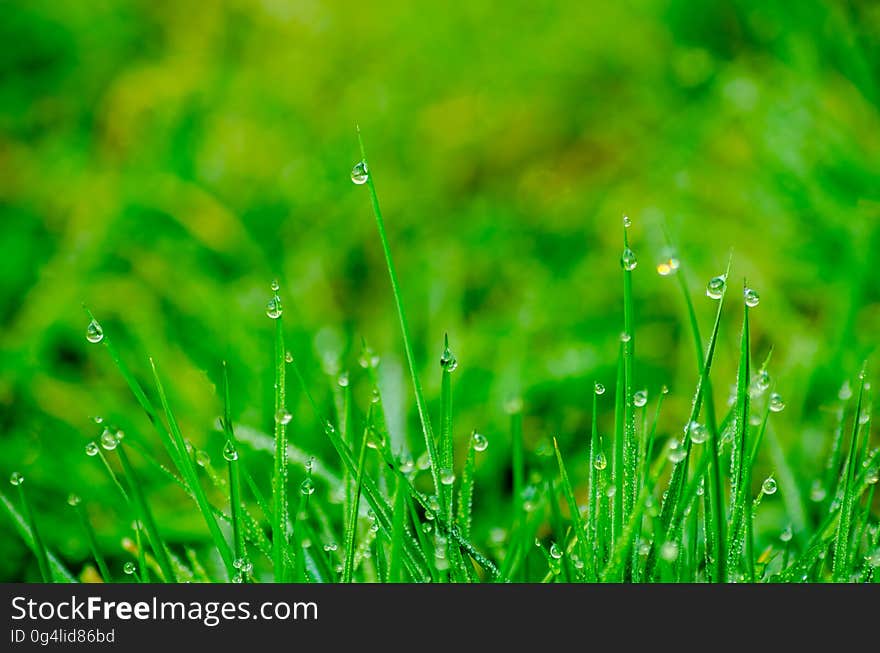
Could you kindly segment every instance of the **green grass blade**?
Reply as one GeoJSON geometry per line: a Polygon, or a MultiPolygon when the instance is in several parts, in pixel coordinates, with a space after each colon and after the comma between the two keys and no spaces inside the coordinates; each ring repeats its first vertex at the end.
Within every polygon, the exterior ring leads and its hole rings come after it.
{"type": "MultiPolygon", "coordinates": [[[[133,499],[132,506],[136,509],[138,522],[142,524],[150,541],[151,547],[164,577],[165,582],[177,582],[177,577],[173,568],[166,548],[144,494],[143,489],[124,449],[124,445],[120,444],[115,447],[126,479],[127,479],[130,493],[133,499]]],[[[143,550],[143,546],[139,546],[139,550],[143,550]]]]}
{"type": "Polygon", "coordinates": [[[556,438],[554,436],[553,441],[562,486],[563,494],[568,506],[572,522],[572,527],[575,531],[579,552],[580,559],[586,563],[591,557],[591,552],[589,546],[584,520],[579,508],[556,438]]]}
{"type": "Polygon", "coordinates": [[[852,520],[856,497],[856,469],[859,447],[860,416],[862,411],[864,388],[864,370],[860,375],[859,389],[853,421],[852,434],[850,440],[850,445],[845,462],[845,472],[841,504],[840,516],[834,543],[834,555],[832,567],[832,579],[836,582],[847,582],[850,576],[849,561],[850,542],[852,527],[852,520]]]}
{"type": "Polygon", "coordinates": [[[274,358],[274,412],[274,431],[275,449],[272,482],[272,519],[271,528],[273,551],[273,563],[276,582],[285,582],[287,578],[285,551],[289,549],[288,529],[288,494],[287,485],[288,477],[286,424],[289,420],[285,417],[286,413],[286,387],[285,380],[286,354],[281,313],[281,301],[279,296],[277,283],[273,283],[273,298],[269,301],[274,303],[278,313],[274,318],[275,341],[274,358]]]}
{"type": "Polygon", "coordinates": [[[461,483],[459,487],[458,504],[458,510],[456,520],[461,533],[466,538],[471,538],[471,528],[474,490],[475,476],[475,466],[476,452],[474,442],[476,435],[475,431],[469,444],[466,460],[463,469],[461,483]]]}
{"type": "Polygon", "coordinates": [[[185,442],[168,400],[155,363],[151,357],[150,361],[154,379],[171,435],[171,446],[177,450],[179,458],[178,468],[191,490],[214,543],[223,560],[230,578],[234,573],[233,558],[231,550],[215,519],[213,508],[207,498],[198,478],[196,467],[192,457],[188,455],[185,442]]]}
{"type": "MultiPolygon", "coordinates": [[[[627,520],[635,502],[638,473],[637,469],[639,456],[635,422],[635,408],[633,403],[635,342],[633,294],[632,289],[632,269],[627,265],[623,265],[624,332],[623,345],[624,427],[624,475],[618,492],[623,491],[622,520],[627,520]]],[[[623,226],[625,251],[629,250],[627,227],[623,226]]]]}
{"type": "Polygon", "coordinates": [[[101,551],[95,531],[89,519],[87,511],[81,500],[77,497],[75,501],[72,505],[80,520],[82,528],[86,535],[92,553],[103,581],[106,583],[112,582],[113,578],[105,559],[101,551]]]}
{"type": "Polygon", "coordinates": [[[389,243],[374,181],[374,174],[368,163],[362,137],[358,128],[358,138],[363,162],[368,172],[366,184],[368,188],[387,267],[398,316],[409,371],[413,387],[424,439],[431,463],[431,471],[435,495],[441,496],[441,484],[439,476],[439,457],[435,444],[432,426],[418,376],[400,286],[389,243]]]}
{"type": "MultiPolygon", "coordinates": [[[[456,360],[449,347],[448,333],[444,338],[444,349],[441,359],[441,399],[439,455],[441,468],[440,475],[453,473],[454,467],[452,420],[452,400],[451,375],[457,364],[456,360]]],[[[445,504],[445,514],[451,516],[453,512],[453,484],[442,484],[442,500],[445,504]]]]}
{"type": "Polygon", "coordinates": [[[13,474],[13,478],[20,478],[19,482],[15,483],[19,497],[22,513],[24,520],[28,527],[30,534],[30,542],[31,548],[37,560],[40,573],[44,583],[51,583],[53,579],[49,561],[49,554],[36,523],[33,512],[24,488],[24,481],[22,476],[16,472],[13,474]]]}
{"type": "Polygon", "coordinates": [[[368,416],[368,426],[365,428],[361,445],[356,476],[354,494],[345,529],[345,553],[342,582],[347,584],[352,582],[354,563],[355,544],[358,524],[358,516],[364,473],[364,466],[368,440],[370,436],[370,420],[368,416]]]}

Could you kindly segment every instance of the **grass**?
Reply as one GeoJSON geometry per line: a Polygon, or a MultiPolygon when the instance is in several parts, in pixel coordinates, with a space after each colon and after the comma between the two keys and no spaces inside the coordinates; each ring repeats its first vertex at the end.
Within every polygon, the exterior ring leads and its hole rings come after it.
{"type": "MultiPolygon", "coordinates": [[[[295,354],[287,354],[280,285],[273,283],[266,313],[273,323],[274,428],[269,501],[261,489],[265,452],[235,433],[227,369],[223,364],[221,435],[227,475],[216,474],[183,433],[154,362],[149,361],[161,414],[91,312],[88,339],[104,349],[157,433],[170,469],[150,452],[154,444],[144,437],[123,437],[107,424],[96,452],[120,490],[130,520],[134,520],[136,541],[128,547],[139,562],[136,573],[115,574],[80,501],[74,502],[102,581],[190,580],[304,582],[496,582],[519,581],[572,582],[879,582],[878,517],[872,506],[880,451],[871,448],[869,386],[865,370],[860,371],[849,439],[841,437],[852,394],[840,398],[838,429],[831,435],[819,515],[795,534],[785,530],[793,518],[777,507],[776,530],[789,535],[758,547],[753,523],[777,491],[775,478],[756,485],[753,472],[767,455],[761,445],[771,437],[772,420],[785,419],[782,402],[766,381],[769,356],[753,375],[750,321],[760,319],[761,309],[746,287],[740,302],[727,299],[732,263],[707,292],[718,304],[705,352],[692,295],[678,259],[668,261],[661,275],[677,274],[685,308],[683,316],[697,352],[690,412],[680,437],[658,442],[658,426],[667,391],[659,392],[650,421],[647,395],[636,389],[640,371],[634,343],[639,328],[633,290],[637,267],[626,218],[623,237],[622,324],[614,398],[615,420],[611,442],[600,433],[599,402],[609,400],[601,383],[582,388],[591,409],[590,431],[564,456],[560,434],[549,434],[553,444],[528,451],[524,437],[526,410],[518,398],[509,402],[510,442],[491,442],[475,430],[466,441],[456,441],[453,397],[458,364],[447,335],[440,350],[438,435],[417,371],[415,348],[372,171],[358,132],[362,158],[352,177],[367,189],[386,266],[425,451],[395,444],[385,411],[399,409],[382,389],[376,359],[364,343],[367,407],[362,406],[347,374],[334,390],[308,384],[295,354]],[[145,470],[164,476],[184,494],[208,531],[197,550],[170,541],[155,515],[141,477],[145,470]],[[288,369],[338,459],[309,458],[302,480],[291,478],[288,427],[298,424],[288,409],[288,369]],[[724,387],[726,379],[713,379],[713,361],[723,341],[724,309],[732,304],[741,321],[735,391],[726,412],[718,412],[712,387],[724,387]],[[512,479],[506,506],[474,514],[482,492],[477,473],[483,457],[506,456],[512,479]],[[494,530],[500,534],[487,543],[476,535],[494,530]],[[316,487],[317,470],[340,470],[322,475],[320,492],[316,487]],[[320,396],[336,392],[336,399],[324,403],[320,396]]],[[[0,492],[0,505],[35,556],[43,580],[72,581],[76,576],[46,547],[20,475],[14,477],[19,504],[0,492]]],[[[788,483],[797,473],[774,449],[780,468],[780,494],[798,491],[788,483]]]]}

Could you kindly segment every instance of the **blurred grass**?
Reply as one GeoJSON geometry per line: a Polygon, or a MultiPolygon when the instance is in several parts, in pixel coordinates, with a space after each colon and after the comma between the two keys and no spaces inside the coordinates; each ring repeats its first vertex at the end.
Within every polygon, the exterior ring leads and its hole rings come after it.
{"type": "MultiPolygon", "coordinates": [[[[634,279],[637,334],[636,387],[672,386],[661,433],[684,424],[694,375],[693,356],[674,283],[653,273],[667,225],[696,294],[734,249],[735,277],[746,275],[763,298],[753,315],[752,338],[757,358],[774,345],[772,373],[788,407],[772,426],[804,479],[818,473],[831,417],[820,409],[875,345],[880,321],[880,286],[872,265],[880,243],[879,7],[872,2],[689,1],[469,3],[452,11],[443,4],[240,1],[219,2],[6,2],[0,28],[0,231],[0,472],[23,471],[37,516],[77,524],[64,499],[70,490],[84,495],[100,533],[117,550],[124,508],[82,446],[97,433],[89,417],[98,413],[136,437],[153,437],[106,356],[85,342],[81,302],[87,301],[143,380],[151,354],[171,378],[169,393],[184,432],[219,461],[221,438],[209,434],[222,405],[216,393],[222,359],[229,360],[235,421],[269,430],[272,422],[272,330],[263,313],[271,277],[282,278],[289,345],[312,380],[353,366],[363,335],[383,358],[381,373],[392,436],[420,442],[391,298],[369,209],[347,176],[358,155],[354,124],[359,123],[368,143],[403,289],[423,381],[437,420],[443,332],[448,332],[460,364],[454,380],[456,438],[461,447],[474,427],[490,436],[492,456],[478,471],[475,525],[509,490],[504,399],[523,392],[527,447],[557,434],[570,468],[581,462],[589,433],[588,402],[594,377],[612,387],[622,312],[618,263],[620,213],[633,217],[632,245],[641,260],[634,279]]],[[[205,538],[194,511],[176,512],[177,491],[144,472],[158,516],[171,540],[205,538]]],[[[16,537],[0,538],[0,578],[34,577],[34,564],[16,537]]],[[[86,557],[88,542],[73,528],[43,528],[49,547],[74,560],[86,557]]],[[[734,381],[737,354],[735,318],[721,329],[715,373],[734,381]]],[[[290,441],[305,449],[318,448],[323,438],[309,411],[296,410],[290,441]]],[[[713,307],[697,300],[698,315],[706,325],[713,307]]],[[[610,429],[611,412],[599,417],[603,433],[610,429]]]]}

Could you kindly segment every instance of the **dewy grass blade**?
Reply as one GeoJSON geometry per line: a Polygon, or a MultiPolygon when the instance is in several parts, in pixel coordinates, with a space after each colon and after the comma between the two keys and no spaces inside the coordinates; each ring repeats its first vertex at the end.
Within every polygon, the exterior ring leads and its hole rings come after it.
{"type": "MultiPolygon", "coordinates": [[[[32,530],[26,519],[20,514],[8,496],[0,491],[0,506],[4,509],[17,532],[26,545],[33,551],[35,547],[32,530]]],[[[53,580],[57,582],[73,583],[77,581],[71,573],[59,559],[52,553],[48,551],[48,557],[53,580]]]]}
{"type": "Polygon", "coordinates": [[[441,496],[441,484],[439,476],[439,457],[435,444],[432,426],[420,382],[417,373],[415,360],[399,282],[391,251],[377,194],[374,183],[374,175],[368,164],[362,137],[358,128],[358,139],[362,157],[362,161],[366,174],[366,184],[368,188],[379,235],[384,254],[397,310],[408,367],[413,387],[424,439],[431,463],[431,470],[435,495],[441,496]]]}
{"type": "Polygon", "coordinates": [[[165,582],[177,582],[177,577],[171,563],[164,541],[161,537],[151,511],[146,500],[143,489],[125,452],[124,445],[118,443],[116,450],[126,478],[128,482],[130,495],[134,498],[132,504],[137,511],[137,521],[143,525],[163,575],[165,582]]]}
{"type": "Polygon", "coordinates": [[[53,577],[49,562],[49,554],[36,523],[33,512],[24,488],[24,476],[18,472],[14,472],[11,476],[10,481],[17,489],[22,512],[31,536],[31,548],[37,560],[43,583],[52,583],[53,577]]]}
{"type": "Polygon", "coordinates": [[[475,476],[475,460],[476,456],[475,441],[478,435],[475,431],[468,446],[468,451],[464,467],[463,467],[461,483],[459,487],[458,504],[458,510],[456,520],[461,533],[466,538],[471,538],[471,528],[474,488],[475,476]]]}
{"type": "Polygon", "coordinates": [[[246,555],[243,528],[243,508],[241,494],[241,484],[239,464],[239,453],[232,423],[228,372],[228,368],[224,360],[223,367],[223,404],[224,408],[223,427],[226,440],[223,450],[223,456],[227,465],[234,561],[232,565],[236,566],[243,582],[247,583],[248,577],[247,571],[242,569],[253,563],[246,562],[246,555]]]}
{"type": "Polygon", "coordinates": [[[632,277],[635,266],[635,255],[632,254],[633,265],[627,264],[627,252],[631,253],[628,237],[628,218],[624,218],[624,253],[621,260],[623,269],[624,329],[622,339],[623,343],[624,405],[624,474],[621,486],[617,489],[623,492],[623,507],[622,521],[627,521],[635,501],[638,458],[638,443],[636,433],[634,403],[633,399],[635,343],[632,277]]]}
{"type": "Polygon", "coordinates": [[[587,538],[587,534],[584,521],[579,508],[556,438],[554,436],[553,441],[556,458],[559,470],[563,494],[568,506],[572,522],[572,527],[575,531],[579,549],[579,554],[580,560],[585,561],[590,559],[591,553],[587,538]]]}
{"type": "Polygon", "coordinates": [[[75,509],[83,529],[87,537],[92,554],[102,578],[103,582],[108,583],[112,582],[113,578],[105,559],[100,549],[96,533],[89,519],[86,509],[81,500],[78,496],[72,495],[67,502],[75,509]]]}
{"type": "Polygon", "coordinates": [[[353,500],[351,504],[346,524],[344,537],[345,543],[343,573],[341,581],[346,584],[352,582],[354,566],[355,544],[357,531],[359,507],[364,474],[364,466],[368,441],[371,436],[370,432],[371,426],[371,418],[369,415],[367,419],[368,424],[364,431],[358,461],[353,500]]]}
{"type": "Polygon", "coordinates": [[[273,295],[267,308],[267,315],[274,320],[274,436],[275,446],[272,483],[272,528],[273,562],[275,582],[283,582],[288,581],[285,552],[289,549],[288,526],[288,495],[287,482],[288,478],[287,439],[286,429],[291,417],[286,408],[285,350],[284,341],[281,300],[279,294],[279,285],[276,280],[272,285],[273,295]]]}
{"type": "Polygon", "coordinates": [[[169,403],[155,364],[151,357],[150,361],[157,390],[171,434],[172,446],[176,448],[179,460],[178,468],[191,490],[214,543],[220,553],[230,577],[234,574],[234,570],[232,552],[215,519],[213,510],[198,479],[195,464],[187,452],[186,445],[169,403]]]}
{"type": "Polygon", "coordinates": [[[863,369],[859,376],[859,389],[853,421],[852,433],[850,443],[845,462],[845,472],[843,484],[840,514],[834,544],[834,555],[832,567],[832,581],[837,582],[846,582],[850,576],[849,557],[852,520],[856,496],[856,464],[859,448],[858,438],[860,427],[860,420],[863,402],[865,373],[863,369]]]}
{"type": "MultiPolygon", "coordinates": [[[[451,377],[452,372],[457,366],[457,361],[449,346],[448,333],[444,338],[444,350],[441,357],[441,400],[440,423],[440,440],[439,455],[441,468],[439,472],[441,476],[454,474],[452,419],[452,400],[451,377]]],[[[442,501],[445,505],[445,514],[451,517],[453,513],[453,484],[442,482],[446,479],[441,478],[442,501]]]]}
{"type": "Polygon", "coordinates": [[[613,465],[611,476],[611,486],[614,490],[614,495],[610,497],[611,509],[611,546],[613,547],[622,530],[624,522],[623,517],[624,504],[623,497],[623,477],[626,472],[625,465],[625,404],[627,400],[625,396],[625,378],[623,362],[624,353],[623,342],[619,347],[615,392],[614,433],[613,465]]]}

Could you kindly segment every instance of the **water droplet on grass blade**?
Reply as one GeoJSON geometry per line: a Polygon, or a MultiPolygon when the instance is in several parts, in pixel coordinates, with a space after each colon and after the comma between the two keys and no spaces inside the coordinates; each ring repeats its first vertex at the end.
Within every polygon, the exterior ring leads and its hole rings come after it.
{"type": "Polygon", "coordinates": [[[604,385],[602,383],[598,382],[594,382],[594,391],[596,395],[600,395],[604,394],[606,390],[604,385]]]}
{"type": "Polygon", "coordinates": [[[68,497],[67,501],[68,505],[73,507],[77,506],[81,503],[81,499],[78,494],[71,493],[68,497]]]}
{"type": "Polygon", "coordinates": [[[358,185],[362,185],[366,183],[369,177],[369,173],[367,165],[365,161],[360,161],[353,166],[351,173],[351,179],[354,184],[358,185]]]}
{"type": "Polygon", "coordinates": [[[134,563],[129,561],[123,564],[123,570],[126,575],[135,575],[136,567],[134,563]]]}
{"type": "Polygon", "coordinates": [[[756,376],[755,383],[758,390],[762,392],[767,390],[770,385],[770,375],[766,370],[762,368],[758,372],[756,376]]]}
{"type": "Polygon", "coordinates": [[[747,306],[752,308],[757,306],[760,302],[760,298],[757,292],[749,287],[744,290],[744,301],[747,306]]]}
{"type": "Polygon", "coordinates": [[[99,453],[99,449],[98,445],[94,442],[88,442],[85,448],[85,451],[88,456],[95,456],[99,453]]]}
{"type": "Polygon", "coordinates": [[[786,543],[792,540],[793,534],[791,526],[789,524],[782,532],[779,537],[780,541],[786,543]]]}
{"type": "Polygon", "coordinates": [[[607,459],[604,453],[600,453],[594,455],[593,466],[596,470],[600,471],[604,470],[607,466],[607,459]]]}
{"type": "Polygon", "coordinates": [[[557,560],[562,558],[563,553],[555,542],[550,545],[549,553],[551,557],[557,560]]]}
{"type": "Polygon", "coordinates": [[[277,297],[273,297],[267,302],[266,309],[266,314],[269,318],[273,319],[277,319],[282,316],[283,310],[281,300],[277,297]]]}
{"type": "Polygon", "coordinates": [[[440,367],[447,372],[453,372],[457,367],[458,363],[456,357],[447,344],[445,347],[440,359],[440,367]]]}
{"type": "Polygon", "coordinates": [[[632,399],[634,407],[642,407],[646,405],[648,397],[647,390],[639,390],[633,394],[633,399],[632,399]]]}
{"type": "Polygon", "coordinates": [[[105,429],[101,435],[99,439],[101,447],[108,451],[114,450],[118,444],[118,440],[115,434],[110,431],[105,429]]]}
{"type": "Polygon", "coordinates": [[[195,456],[195,460],[198,465],[202,467],[207,467],[210,463],[210,456],[206,451],[202,450],[198,450],[195,456]]]}
{"type": "Polygon", "coordinates": [[[625,332],[621,332],[619,338],[621,342],[625,343],[630,342],[632,338],[631,334],[628,333],[624,331],[625,332]]]}
{"type": "Polygon", "coordinates": [[[625,228],[629,228],[632,224],[632,222],[628,215],[623,215],[622,220],[623,225],[625,228]]]}
{"type": "Polygon", "coordinates": [[[17,472],[13,472],[10,477],[10,483],[14,486],[18,486],[22,485],[24,481],[24,477],[21,473],[17,472]]]}
{"type": "Polygon", "coordinates": [[[439,471],[440,480],[442,485],[448,486],[453,484],[455,480],[455,476],[454,471],[448,468],[441,468],[439,471]]]}
{"type": "Polygon", "coordinates": [[[307,476],[302,482],[300,486],[300,490],[302,494],[308,496],[314,494],[315,490],[314,484],[311,478],[307,476]]]}
{"type": "Polygon", "coordinates": [[[670,257],[657,264],[656,269],[659,275],[666,276],[676,273],[680,266],[680,263],[678,259],[674,257],[670,257]]]}
{"type": "Polygon", "coordinates": [[[677,543],[672,541],[665,541],[660,549],[660,557],[667,562],[674,562],[678,557],[679,551],[679,547],[677,543]]]}
{"type": "Polygon", "coordinates": [[[86,338],[88,342],[95,344],[99,343],[103,340],[104,334],[102,327],[96,320],[92,319],[87,326],[86,333],[86,338]]]}
{"type": "Polygon", "coordinates": [[[872,485],[878,483],[878,480],[880,480],[880,471],[877,467],[873,467],[866,472],[865,479],[866,484],[872,485]]]}
{"type": "Polygon", "coordinates": [[[719,300],[723,296],[726,285],[726,275],[717,275],[708,281],[706,291],[706,295],[713,300],[719,300]]]}
{"type": "Polygon", "coordinates": [[[623,269],[627,271],[633,271],[637,266],[637,258],[634,252],[630,248],[626,247],[622,252],[620,261],[623,269]]]}
{"type": "Polygon", "coordinates": [[[482,452],[486,450],[489,444],[487,438],[483,435],[475,431],[471,435],[474,450],[478,452],[482,452]]]}
{"type": "Polygon", "coordinates": [[[670,440],[667,449],[667,457],[670,462],[677,464],[683,461],[687,454],[685,445],[680,441],[674,438],[670,440]]]}
{"type": "Polygon", "coordinates": [[[223,452],[223,456],[226,461],[231,462],[238,460],[238,453],[234,443],[228,439],[224,446],[223,452]]]}
{"type": "Polygon", "coordinates": [[[770,495],[774,494],[777,490],[777,484],[776,480],[771,477],[767,477],[763,482],[761,488],[762,493],[766,495],[770,495]]]}
{"type": "Polygon", "coordinates": [[[323,548],[324,551],[330,553],[328,552],[333,552],[337,551],[338,547],[338,546],[335,542],[331,542],[324,545],[323,548]]]}
{"type": "Polygon", "coordinates": [[[785,409],[785,404],[780,394],[776,393],[771,393],[769,400],[769,407],[770,411],[777,413],[785,409]]]}
{"type": "Polygon", "coordinates": [[[692,422],[689,424],[688,431],[692,442],[698,444],[704,443],[708,438],[708,430],[706,426],[697,422],[692,422]]]}
{"type": "Polygon", "coordinates": [[[276,422],[282,425],[286,425],[290,423],[292,419],[292,414],[285,409],[282,408],[276,413],[275,418],[276,422]]]}
{"type": "Polygon", "coordinates": [[[430,458],[427,452],[422,452],[424,453],[420,454],[416,461],[416,467],[421,471],[425,471],[431,468],[431,463],[430,458]]]}
{"type": "Polygon", "coordinates": [[[348,387],[350,383],[350,378],[348,372],[343,372],[338,376],[337,380],[337,384],[341,387],[348,387]]]}

